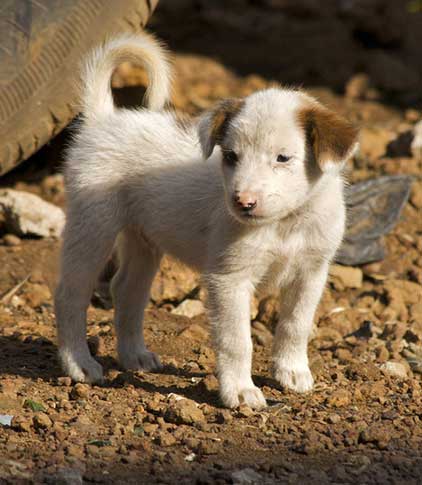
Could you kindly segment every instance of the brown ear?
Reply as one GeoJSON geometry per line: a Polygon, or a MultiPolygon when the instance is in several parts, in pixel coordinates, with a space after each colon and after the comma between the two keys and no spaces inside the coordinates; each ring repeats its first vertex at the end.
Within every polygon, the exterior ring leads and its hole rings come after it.
{"type": "Polygon", "coordinates": [[[315,105],[303,109],[299,114],[299,121],[305,130],[307,141],[310,145],[313,154],[321,170],[326,170],[333,164],[341,164],[353,155],[353,153],[357,146],[358,129],[345,119],[321,105],[315,105]]]}
{"type": "Polygon", "coordinates": [[[198,128],[198,132],[201,145],[205,158],[208,158],[212,153],[215,145],[220,145],[225,137],[230,122],[242,108],[244,101],[237,98],[230,98],[222,101],[213,109],[205,114],[200,120],[198,128]]]}

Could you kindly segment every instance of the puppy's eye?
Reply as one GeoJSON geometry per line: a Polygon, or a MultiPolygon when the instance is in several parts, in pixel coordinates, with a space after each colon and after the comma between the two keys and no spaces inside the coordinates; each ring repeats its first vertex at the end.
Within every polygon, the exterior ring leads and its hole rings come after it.
{"type": "Polygon", "coordinates": [[[238,156],[237,155],[233,150],[228,150],[230,151],[225,151],[223,154],[223,159],[225,163],[231,166],[235,165],[238,160],[238,156]]]}
{"type": "Polygon", "coordinates": [[[277,157],[277,162],[281,163],[285,163],[289,161],[291,157],[280,154],[277,157]]]}

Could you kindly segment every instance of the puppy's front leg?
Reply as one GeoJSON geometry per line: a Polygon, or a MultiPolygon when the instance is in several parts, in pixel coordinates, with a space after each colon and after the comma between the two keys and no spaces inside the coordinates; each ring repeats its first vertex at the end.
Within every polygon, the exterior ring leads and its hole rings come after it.
{"type": "Polygon", "coordinates": [[[324,262],[317,267],[307,268],[301,268],[291,284],[284,288],[281,294],[280,318],[276,330],[273,349],[273,371],[275,379],[282,385],[299,392],[305,392],[311,390],[313,386],[313,378],[308,363],[307,348],[309,338],[312,328],[315,311],[321,297],[328,273],[328,264],[324,262]]]}
{"type": "Polygon", "coordinates": [[[252,345],[250,325],[250,302],[252,286],[249,282],[234,281],[230,276],[209,276],[207,283],[209,299],[209,313],[212,326],[217,360],[217,371],[220,387],[220,395],[224,405],[228,407],[233,408],[243,403],[253,408],[258,409],[266,406],[266,401],[261,391],[254,385],[251,375],[252,353],[252,345]]]}

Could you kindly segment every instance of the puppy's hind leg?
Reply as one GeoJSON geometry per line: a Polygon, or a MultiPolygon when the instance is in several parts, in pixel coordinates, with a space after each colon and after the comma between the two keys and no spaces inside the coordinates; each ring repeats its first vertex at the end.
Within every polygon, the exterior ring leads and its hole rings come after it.
{"type": "Polygon", "coordinates": [[[149,300],[150,288],[161,258],[161,253],[147,242],[135,228],[126,228],[118,236],[119,269],[113,279],[111,288],[115,307],[115,318],[118,343],[118,354],[121,365],[126,369],[141,369],[147,371],[159,371],[162,367],[157,355],[146,348],[143,333],[143,322],[144,310],[149,300]]]}
{"type": "Polygon", "coordinates": [[[102,367],[90,354],[86,339],[86,313],[97,277],[112,249],[118,228],[114,226],[113,221],[101,216],[99,211],[94,207],[84,203],[84,207],[72,208],[68,210],[66,227],[63,236],[63,243],[61,259],[61,271],[59,283],[55,295],[55,310],[58,333],[59,355],[65,371],[74,381],[89,382],[96,382],[102,379],[102,367]]]}

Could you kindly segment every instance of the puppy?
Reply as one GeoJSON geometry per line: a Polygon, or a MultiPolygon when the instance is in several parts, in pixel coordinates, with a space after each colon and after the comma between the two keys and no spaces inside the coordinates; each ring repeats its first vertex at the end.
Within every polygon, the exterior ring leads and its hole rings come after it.
{"type": "Polygon", "coordinates": [[[209,297],[209,314],[214,339],[221,399],[226,407],[237,407],[241,402],[257,409],[267,405],[264,397],[251,378],[252,349],[250,319],[250,300],[255,290],[265,286],[277,289],[281,302],[280,319],[276,330],[272,357],[274,377],[279,384],[299,392],[312,390],[313,378],[308,365],[307,346],[315,311],[326,282],[329,265],[342,239],[345,224],[342,167],[357,147],[357,131],[353,126],[301,91],[278,88],[266,89],[242,99],[223,100],[196,121],[182,122],[174,112],[163,109],[169,99],[171,75],[165,51],[152,36],[141,34],[116,38],[94,52],[85,65],[82,99],[83,119],[68,152],[65,172],[68,206],[61,261],[61,275],[55,298],[60,358],[66,372],[76,381],[93,382],[102,380],[102,368],[90,354],[86,340],[86,312],[96,280],[115,245],[119,255],[119,268],[112,282],[119,361],[125,369],[161,370],[160,360],[145,345],[142,324],[151,284],[163,253],[168,253],[201,271],[209,297]],[[112,72],[122,60],[144,65],[150,81],[146,96],[146,110],[115,109],[109,84],[112,72]]]}

